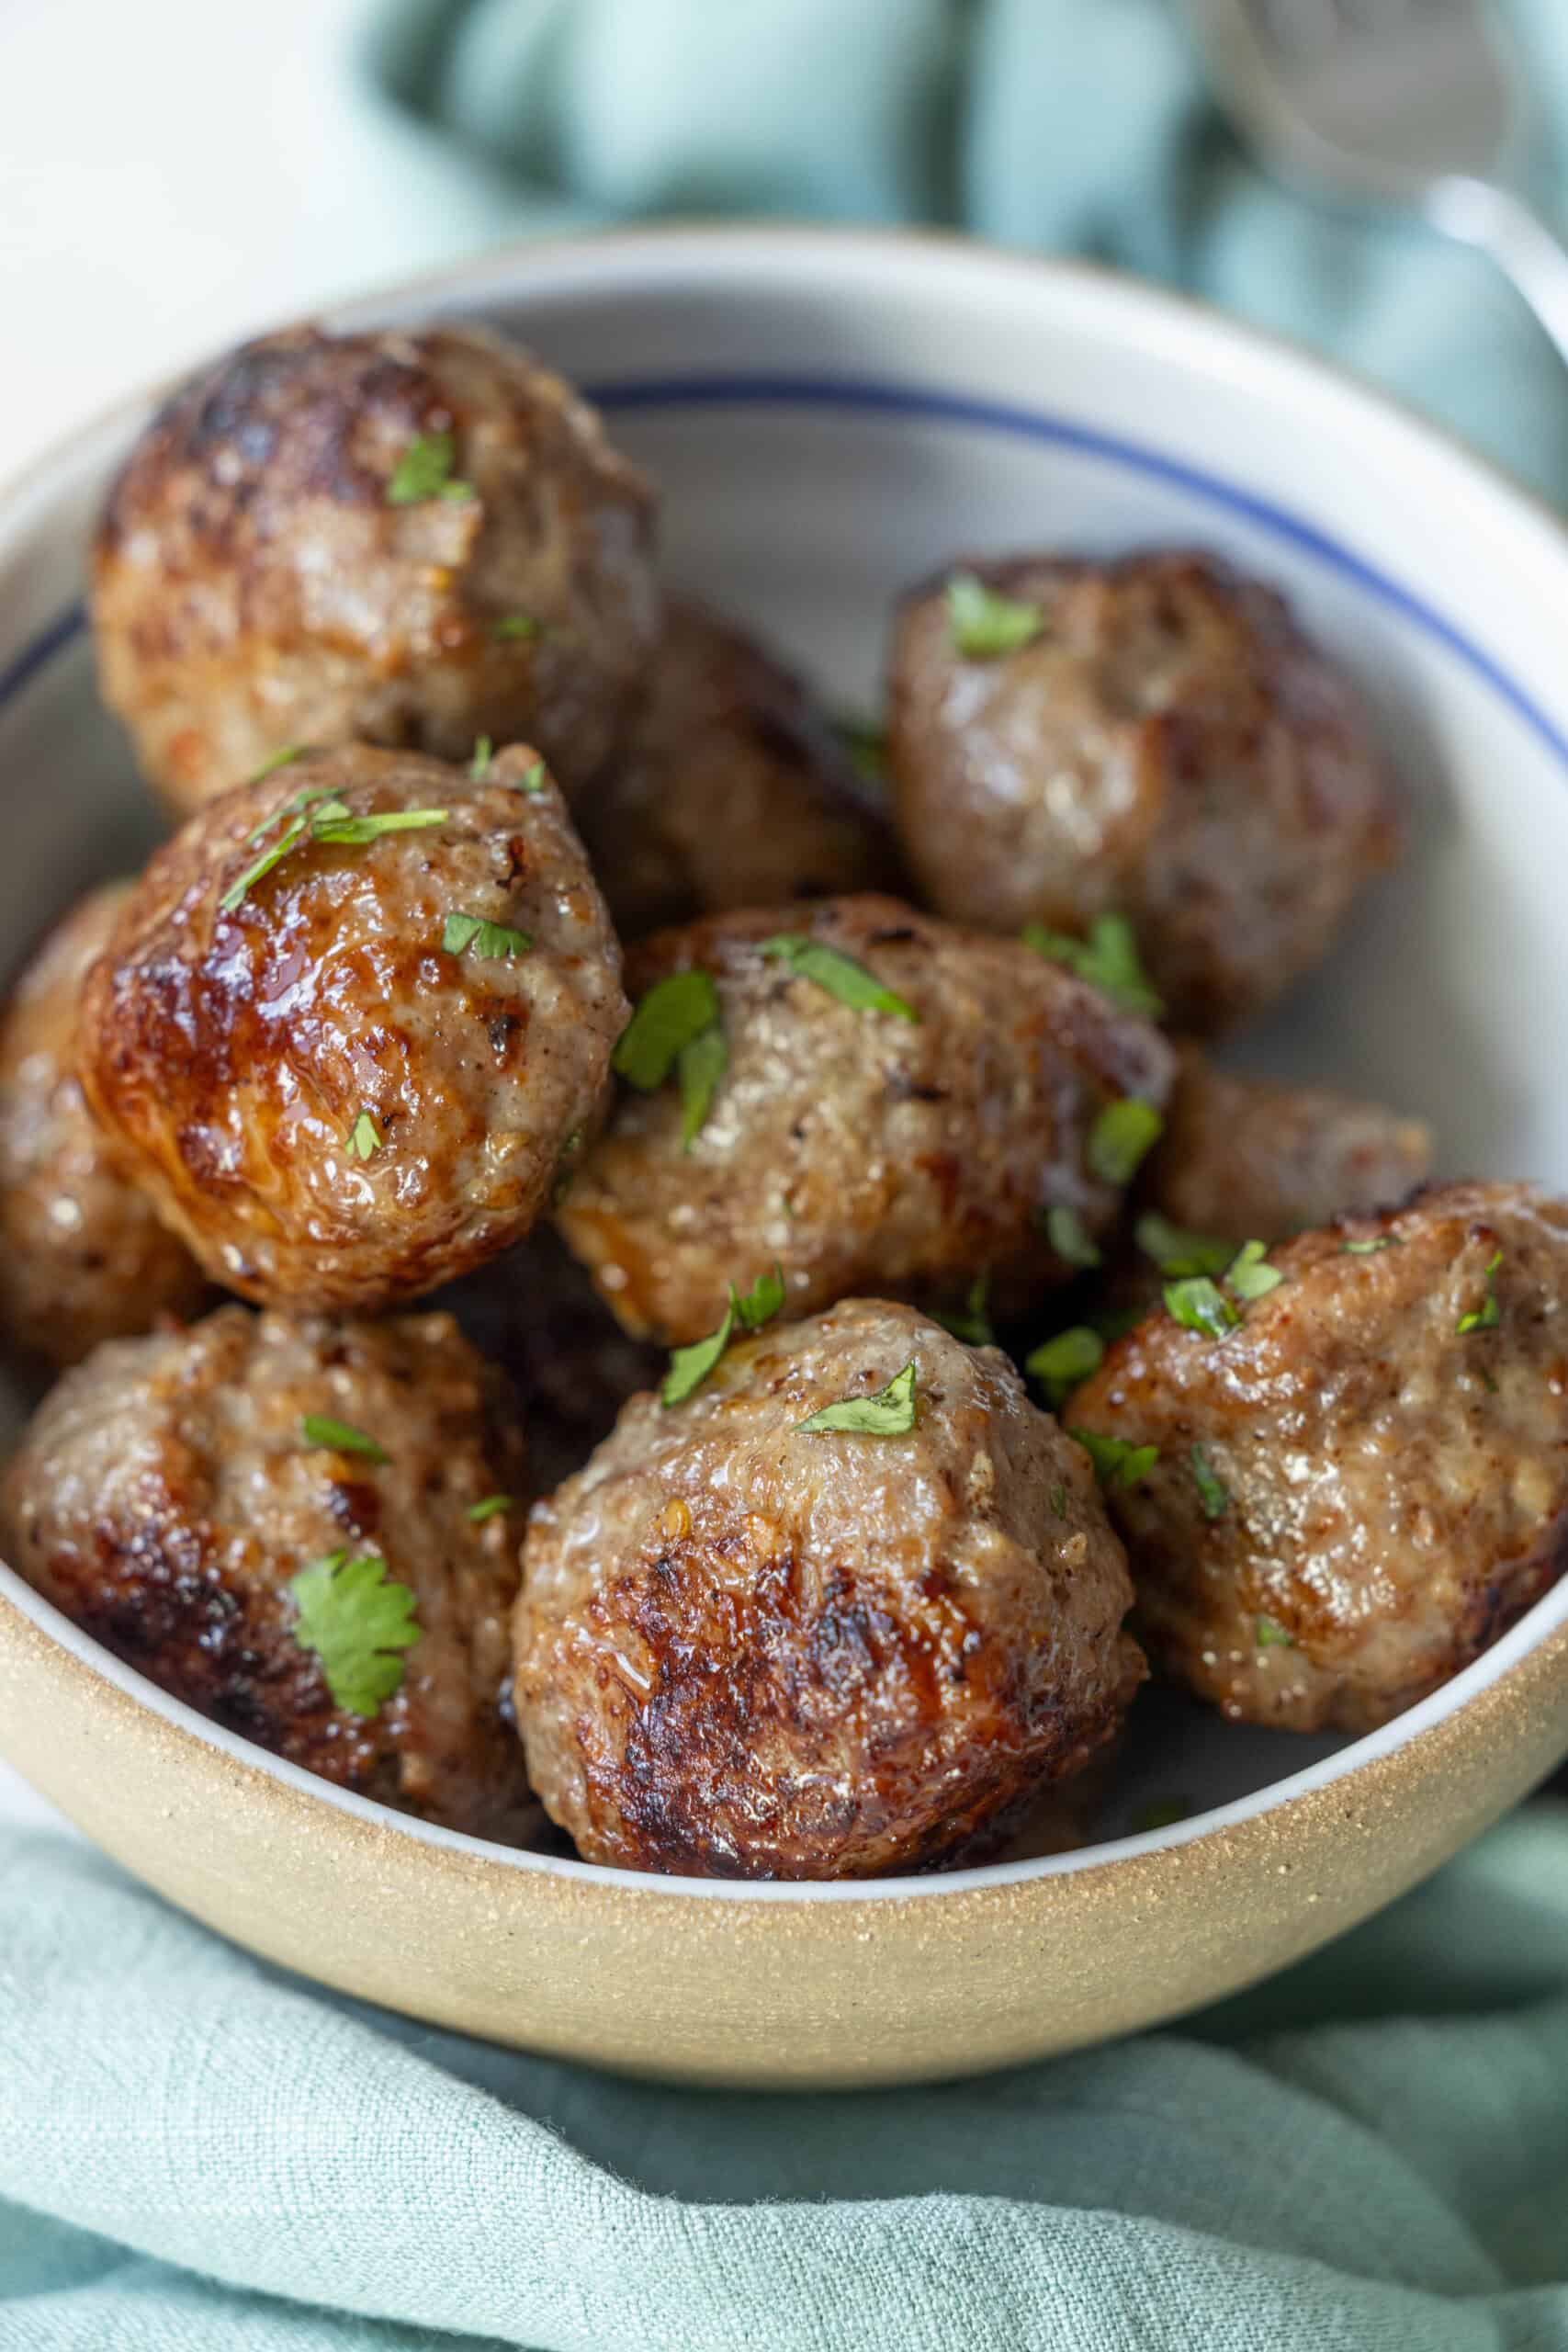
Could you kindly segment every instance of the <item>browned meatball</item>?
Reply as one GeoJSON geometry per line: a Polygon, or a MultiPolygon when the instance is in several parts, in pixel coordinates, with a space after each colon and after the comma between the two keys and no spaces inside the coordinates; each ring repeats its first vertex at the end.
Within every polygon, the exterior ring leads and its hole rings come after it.
{"type": "Polygon", "coordinates": [[[638,1396],[585,1470],[531,1514],[516,1625],[516,1711],[536,1792],[587,1859],[634,1868],[737,1877],[852,1878],[969,1857],[996,1842],[1046,1782],[1075,1771],[1119,1725],[1143,1666],[1122,1625],[1132,1588],[1083,1456],[1025,1397],[1018,1375],[998,1351],[968,1349],[906,1306],[851,1301],[735,1347],[698,1393],[675,1408],[638,1396]],[[880,1392],[914,1366],[913,1426],[904,1435],[801,1430],[824,1408],[880,1392]]]}
{"type": "Polygon", "coordinates": [[[555,376],[513,346],[470,328],[329,335],[301,327],[243,346],[177,394],[143,435],[110,493],[95,548],[92,601],[103,693],[132,732],[144,771],[185,810],[248,776],[286,743],[329,747],[355,740],[465,757],[478,736],[536,741],[569,785],[587,781],[608,755],[658,633],[650,490],[604,441],[596,416],[555,376]]]}
{"type": "Polygon", "coordinates": [[[475,1507],[521,1489],[521,1436],[502,1384],[439,1314],[367,1324],[260,1317],[231,1304],[186,1331],[107,1343],[61,1382],[37,1414],[6,1475],[2,1501],[14,1563],[40,1591],[109,1648],[200,1712],[345,1788],[477,1834],[512,1836],[526,1824],[526,1781],[506,1702],[508,1617],[518,1587],[516,1513],[475,1507]],[[411,1600],[418,1632],[378,1702],[351,1684],[381,1651],[386,1627],[352,1610],[339,1622],[346,1648],[306,1646],[319,1623],[290,1580],[318,1562],[336,1563],[331,1580],[366,1557],[384,1563],[394,1634],[411,1600]]]}
{"type": "Polygon", "coordinates": [[[1253,1237],[1273,1241],[1343,1213],[1366,1212],[1397,1204],[1426,1180],[1430,1170],[1434,1139],[1427,1123],[1329,1089],[1292,1087],[1223,1072],[1190,1046],[1181,1053],[1179,1079],[1167,1108],[1165,1132],[1145,1165],[1138,1186],[1143,1203],[1179,1227],[1241,1241],[1253,1237]]]}
{"type": "Polygon", "coordinates": [[[1072,933],[1111,911],[1128,917],[1171,1020],[1201,1034],[1227,1027],[1258,1010],[1323,956],[1367,875],[1390,862],[1397,843],[1388,779],[1351,686],[1297,630],[1280,597],[1207,557],[1156,552],[1109,562],[1034,556],[961,567],[959,574],[1011,601],[1013,650],[964,652],[993,641],[953,599],[952,575],[914,594],[901,611],[893,661],[889,763],[903,843],[931,902],[953,918],[1006,931],[1034,919],[1072,933]]]}
{"type": "Polygon", "coordinates": [[[113,929],[130,886],[118,883],[92,892],[53,930],[22,975],[0,1019],[0,1325],[22,1349],[58,1367],[77,1362],[105,1339],[146,1330],[163,1315],[196,1312],[207,1295],[207,1281],[181,1242],[161,1224],[149,1201],[129,1180],[87,1109],[76,1072],[75,1046],[78,1006],[84,977],[113,929]]]}
{"type": "Polygon", "coordinates": [[[164,1215],[217,1280],[268,1305],[366,1308],[430,1289],[520,1238],[547,1201],[563,1153],[598,1113],[613,1045],[626,1017],[616,941],[562,802],[531,750],[512,748],[476,777],[419,756],[354,748],[301,761],[208,805],[153,858],[85,988],[80,1040],[87,1097],[164,1215]]]}
{"type": "Polygon", "coordinates": [[[1228,1335],[1211,1339],[1160,1311],[1122,1341],[1063,1411],[1067,1426],[1159,1452],[1151,1466],[1123,1462],[1108,1487],[1111,1511],[1128,1544],[1139,1595],[1139,1630],[1156,1663],[1234,1718],[1304,1730],[1366,1730],[1400,1712],[1464,1667],[1555,1581],[1568,1557],[1568,1206],[1519,1185],[1468,1184],[1429,1190],[1404,1209],[1302,1235],[1270,1253],[1280,1283],[1248,1305],[1228,1335]]]}
{"type": "Polygon", "coordinates": [[[803,685],[744,635],[690,604],[671,606],[641,707],[624,749],[581,806],[580,821],[603,889],[623,937],[713,912],[887,886],[897,866],[890,832],[829,724],[813,706],[803,685]]]}
{"type": "Polygon", "coordinates": [[[673,973],[700,968],[715,979],[728,1063],[705,1122],[685,1149],[677,1087],[622,1094],[608,1129],[586,1153],[557,1213],[559,1227],[627,1329],[680,1343],[717,1323],[731,1279],[748,1283],[776,1261],[784,1272],[788,1313],[801,1316],[854,1292],[962,1296],[976,1277],[987,1276],[996,1312],[1013,1312],[1072,1273],[1049,1211],[1066,1209],[1084,1235],[1105,1230],[1120,1204],[1120,1185],[1100,1148],[1101,1113],[1128,1096],[1157,1107],[1167,1093],[1174,1057],[1157,1032],[1019,943],[963,933],[892,899],[870,896],[772,912],[739,912],[658,935],[635,951],[627,978],[637,998],[673,973]],[[848,1002],[775,943],[782,937],[849,959],[915,1017],[848,1002]]]}

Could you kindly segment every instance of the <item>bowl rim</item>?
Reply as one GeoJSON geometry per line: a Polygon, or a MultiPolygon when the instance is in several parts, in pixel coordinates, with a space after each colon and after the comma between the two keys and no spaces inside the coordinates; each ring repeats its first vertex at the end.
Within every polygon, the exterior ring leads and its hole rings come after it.
{"type": "MultiPolygon", "coordinates": [[[[315,314],[333,331],[399,322],[424,306],[446,313],[533,292],[613,297],[617,286],[645,295],[665,282],[743,272],[754,294],[760,269],[807,274],[818,291],[826,275],[850,282],[908,261],[954,291],[1008,290],[1021,277],[1031,291],[1137,328],[1155,362],[1201,347],[1204,362],[1337,410],[1350,429],[1384,436],[1438,470],[1568,581],[1568,526],[1544,500],[1439,425],[1287,337],[1241,322],[1204,302],[1100,266],[988,244],[953,232],[776,223],[676,221],[507,241],[457,263],[385,282],[367,294],[322,305],[315,314]]],[[[502,1846],[408,1815],[325,1781],[198,1713],[96,1643],[0,1560],[0,1601],[7,1602],[73,1662],[218,1755],[378,1829],[513,1871],[638,1894],[754,1904],[934,1900],[1107,1869],[1130,1859],[1224,1832],[1376,1769],[1477,1697],[1568,1622],[1568,1577],[1548,1591],[1503,1636],[1446,1684],[1377,1730],[1234,1800],[1167,1826],[1062,1853],[919,1876],[836,1882],[765,1882],[651,1874],[502,1846]]],[[[0,486],[0,559],[59,494],[58,474],[93,469],[150,409],[206,362],[201,359],[119,399],[51,442],[0,486]]],[[[14,690],[62,622],[57,615],[6,666],[3,681],[14,690]]]]}

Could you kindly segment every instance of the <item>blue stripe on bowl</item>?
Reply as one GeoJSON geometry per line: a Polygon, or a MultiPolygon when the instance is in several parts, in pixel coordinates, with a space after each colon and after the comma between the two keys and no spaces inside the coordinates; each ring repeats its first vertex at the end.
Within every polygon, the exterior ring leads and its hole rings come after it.
{"type": "MultiPolygon", "coordinates": [[[[996,432],[1072,451],[1187,492],[1200,502],[1246,521],[1351,582],[1447,650],[1501,698],[1567,769],[1568,736],[1510,673],[1424,598],[1291,510],[1148,446],[1045,412],[870,379],[705,374],[626,380],[582,387],[587,398],[604,412],[757,406],[816,409],[879,415],[996,432]]],[[[77,605],[51,622],[0,673],[0,711],[85,628],[85,612],[77,605]]]]}

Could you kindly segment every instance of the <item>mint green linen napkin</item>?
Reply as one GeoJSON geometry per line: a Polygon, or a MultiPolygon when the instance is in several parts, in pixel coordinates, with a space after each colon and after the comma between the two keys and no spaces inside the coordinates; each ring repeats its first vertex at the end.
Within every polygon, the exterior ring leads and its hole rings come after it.
{"type": "Polygon", "coordinates": [[[527,2346],[545,2352],[1563,2352],[1568,2346],[1568,1805],[1541,1800],[1386,1916],[1273,1984],[1184,2029],[970,2084],[903,2092],[788,2098],[661,2091],[475,2045],[314,1991],[232,1951],[64,1839],[15,1833],[0,1842],[0,2352],[294,2352],[294,2347],[527,2346]]]}

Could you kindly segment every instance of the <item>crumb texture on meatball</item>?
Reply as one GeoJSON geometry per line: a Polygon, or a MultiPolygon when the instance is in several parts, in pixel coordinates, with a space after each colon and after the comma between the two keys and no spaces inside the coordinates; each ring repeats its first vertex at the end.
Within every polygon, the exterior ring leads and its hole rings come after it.
{"type": "Polygon", "coordinates": [[[1026,1400],[1019,1376],[997,1350],[971,1351],[904,1306],[852,1300],[808,1322],[775,1329],[732,1350],[697,1396],[675,1408],[638,1396],[583,1471],[531,1514],[516,1628],[516,1709],[536,1793],[588,1860],[666,1872],[800,1879],[863,1876],[975,1856],[999,1838],[1047,1783],[1075,1772],[1118,1727],[1143,1666],[1122,1626],[1132,1588],[1082,1453],[1026,1400]],[[912,1361],[917,1369],[915,1425],[905,1436],[800,1431],[799,1423],[831,1402],[881,1391],[912,1361]]]}
{"type": "Polygon", "coordinates": [[[1111,1479],[1111,1510],[1127,1544],[1138,1593],[1137,1629],[1156,1666],[1236,1719],[1303,1730],[1365,1731],[1398,1713],[1465,1667],[1559,1577],[1568,1551],[1568,1205],[1517,1184],[1434,1187],[1400,1210],[1305,1233],[1269,1252],[1279,1286],[1247,1305],[1236,1329],[1214,1340],[1159,1311],[1122,1340],[1063,1411],[1067,1424],[1158,1453],[1144,1476],[1111,1479]]]}
{"type": "Polygon", "coordinates": [[[667,607],[666,625],[625,746],[581,805],[580,822],[612,914],[625,938],[715,912],[888,887],[897,871],[890,831],[840,741],[802,684],[743,633],[690,603],[667,607]]]}
{"type": "Polygon", "coordinates": [[[1392,859],[1398,842],[1388,776],[1350,684],[1302,636],[1279,595],[1207,556],[1159,551],[1106,561],[1032,556],[953,567],[1039,616],[1037,628],[1013,650],[966,654],[959,645],[944,579],[918,591],[903,605],[894,647],[888,761],[902,844],[931,903],[958,921],[1010,932],[1032,918],[1071,932],[1111,911],[1127,916],[1172,1021],[1201,1035],[1229,1028],[1267,1003],[1325,955],[1364,879],[1392,859]]]}
{"type": "Polygon", "coordinates": [[[180,391],[146,430],[112,490],[94,548],[92,606],[102,691],[131,731],[144,772],[183,809],[244,779],[286,743],[329,747],[355,740],[463,758],[478,735],[536,741],[569,784],[587,783],[610,752],[657,638],[660,606],[652,560],[652,492],[606,442],[595,415],[561,380],[515,346],[471,328],[330,335],[305,326],[247,344],[180,391]]]}
{"type": "Polygon", "coordinates": [[[356,748],[299,761],[205,807],[153,858],[88,981],[82,1012],[81,1068],[90,1103],[169,1221],[218,1281],[267,1305],[365,1309],[430,1290],[522,1238],[547,1203],[563,1156],[599,1114],[614,1045],[626,1019],[617,943],[563,804],[531,749],[513,746],[476,775],[419,756],[356,748]],[[335,809],[354,827],[413,825],[334,843],[315,830],[335,809]]]}
{"type": "Polygon", "coordinates": [[[1174,1057],[1158,1032],[1020,943],[962,932],[892,899],[868,896],[764,913],[740,912],[659,934],[632,952],[627,980],[634,1000],[673,973],[702,969],[716,984],[728,1064],[702,1128],[686,1147],[678,1089],[620,1092],[609,1126],[584,1156],[556,1214],[560,1228],[628,1329],[686,1343],[718,1322],[730,1280],[749,1282],[778,1261],[795,1317],[856,1293],[960,1299],[976,1276],[987,1275],[998,1313],[1021,1309],[1075,1271],[1049,1237],[1050,1209],[1070,1209],[1088,1234],[1105,1231],[1119,1207],[1122,1189],[1091,1164],[1090,1136],[1107,1105],[1131,1095],[1158,1106],[1168,1091],[1174,1057]],[[904,1001],[913,1020],[849,1003],[767,945],[783,933],[849,956],[904,1001]]]}
{"type": "Polygon", "coordinates": [[[185,1332],[109,1342],[63,1379],[37,1413],[4,1479],[3,1511],[11,1560],[34,1586],[109,1649],[201,1713],[341,1786],[472,1833],[512,1838],[528,1823],[525,1779],[507,1702],[509,1615],[518,1587],[515,1514],[468,1515],[491,1495],[522,1492],[521,1429],[503,1385],[442,1315],[364,1323],[287,1319],[230,1305],[185,1332]],[[315,1561],[343,1552],[376,1555],[412,1595],[421,1637],[406,1653],[401,1687],[367,1718],[335,1704],[317,1657],[299,1644],[290,1578],[315,1561]],[[309,1442],[305,1417],[321,1415],[372,1440],[387,1460],[309,1442]]]}
{"type": "Polygon", "coordinates": [[[23,1354],[60,1367],[78,1362],[103,1340],[147,1331],[163,1315],[189,1316],[207,1298],[207,1280],[186,1248],[160,1220],[89,1112],[76,1070],[77,1012],[85,974],[108,940],[131,886],[118,882],[93,891],[55,927],[24,971],[0,1016],[0,1328],[23,1354]]]}

